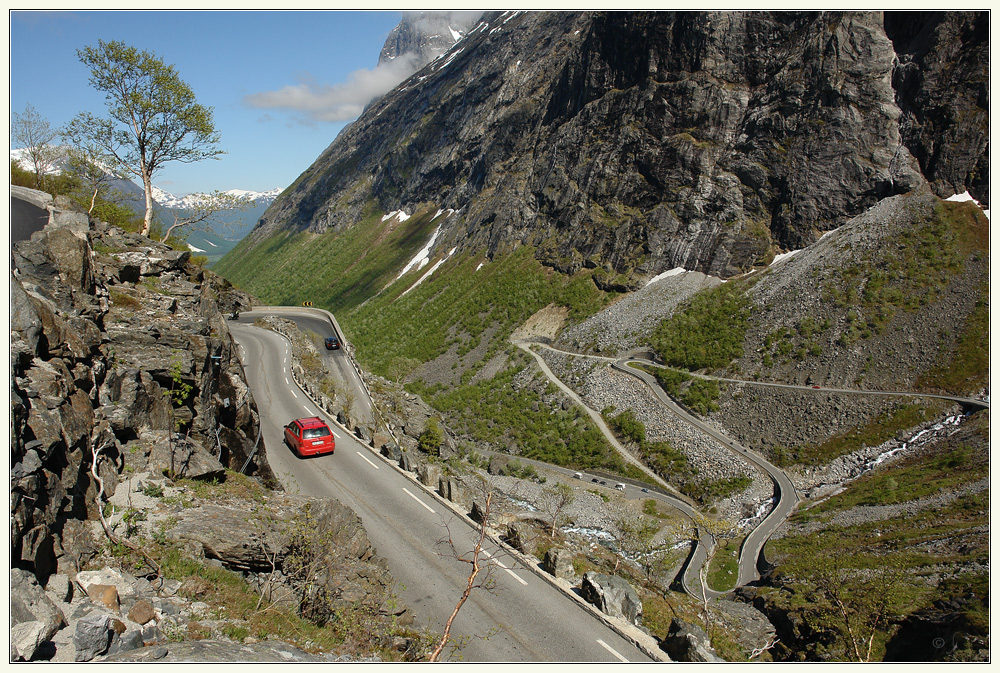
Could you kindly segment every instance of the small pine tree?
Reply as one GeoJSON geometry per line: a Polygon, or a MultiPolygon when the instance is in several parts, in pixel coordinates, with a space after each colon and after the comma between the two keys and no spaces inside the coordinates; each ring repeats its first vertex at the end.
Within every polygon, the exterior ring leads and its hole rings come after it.
{"type": "Polygon", "coordinates": [[[418,442],[419,448],[423,451],[433,455],[439,455],[444,438],[443,432],[438,421],[435,417],[429,417],[425,428],[418,438],[418,442]]]}

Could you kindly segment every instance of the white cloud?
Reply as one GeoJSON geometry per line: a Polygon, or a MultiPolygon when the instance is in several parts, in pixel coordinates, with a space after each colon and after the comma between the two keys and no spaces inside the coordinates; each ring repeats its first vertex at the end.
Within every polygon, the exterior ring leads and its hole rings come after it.
{"type": "Polygon", "coordinates": [[[266,109],[283,109],[301,113],[311,121],[332,122],[354,120],[372,100],[388,92],[416,70],[416,57],[412,54],[407,54],[371,69],[362,69],[352,72],[345,83],[332,85],[319,83],[311,80],[300,80],[297,84],[285,86],[278,90],[252,94],[245,97],[245,102],[252,107],[266,109]]]}

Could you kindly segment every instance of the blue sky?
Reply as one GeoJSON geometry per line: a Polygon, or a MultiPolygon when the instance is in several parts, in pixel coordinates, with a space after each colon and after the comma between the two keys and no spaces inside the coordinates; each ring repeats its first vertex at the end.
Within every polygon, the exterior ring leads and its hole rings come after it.
{"type": "Polygon", "coordinates": [[[175,194],[239,188],[260,191],[286,187],[308,167],[370,99],[402,78],[375,68],[386,36],[401,19],[400,11],[107,11],[10,12],[10,110],[22,113],[30,103],[52,126],[62,126],[83,110],[104,116],[104,96],[90,87],[88,70],[80,63],[76,50],[116,39],[154,53],[176,68],[181,78],[192,87],[199,102],[212,107],[226,156],[193,164],[169,163],[153,178],[156,185],[175,194]]]}

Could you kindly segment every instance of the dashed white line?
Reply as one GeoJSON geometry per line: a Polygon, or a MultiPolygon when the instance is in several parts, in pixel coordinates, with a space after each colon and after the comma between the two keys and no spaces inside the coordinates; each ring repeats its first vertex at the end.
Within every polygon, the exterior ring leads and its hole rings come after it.
{"type": "Polygon", "coordinates": [[[359,451],[355,452],[364,460],[377,470],[379,467],[365,456],[359,451]]]}
{"type": "Polygon", "coordinates": [[[415,495],[406,488],[401,489],[408,495],[415,500],[420,504],[426,509],[432,513],[435,513],[435,510],[433,509],[421,500],[415,495]]]}
{"type": "Polygon", "coordinates": [[[293,396],[297,398],[297,395],[294,390],[290,389],[289,390],[293,396]]]}
{"type": "Polygon", "coordinates": [[[494,558],[487,550],[483,549],[483,554],[489,558],[501,568],[505,570],[506,572],[523,585],[529,584],[523,579],[513,572],[513,570],[494,558]]]}
{"type": "Polygon", "coordinates": [[[291,385],[287,377],[285,377],[285,383],[288,387],[289,386],[291,385]]]}
{"type": "Polygon", "coordinates": [[[613,655],[623,662],[628,662],[628,659],[623,656],[603,641],[604,640],[599,639],[595,641],[603,647],[613,655]]]}
{"type": "Polygon", "coordinates": [[[302,405],[306,412],[310,414],[314,412],[307,406],[305,405],[302,405]]]}

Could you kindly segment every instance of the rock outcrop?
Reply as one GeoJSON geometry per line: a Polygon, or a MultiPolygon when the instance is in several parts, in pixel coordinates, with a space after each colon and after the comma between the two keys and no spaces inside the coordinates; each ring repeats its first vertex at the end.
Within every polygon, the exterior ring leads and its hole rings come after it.
{"type": "Polygon", "coordinates": [[[622,618],[638,626],[642,615],[642,603],[635,589],[623,578],[591,571],[584,574],[581,589],[583,598],[594,605],[602,612],[611,616],[622,618]]]}
{"type": "Polygon", "coordinates": [[[100,482],[109,498],[123,471],[144,469],[177,477],[218,477],[226,467],[274,482],[259,437],[258,414],[220,307],[233,292],[229,283],[190,263],[189,255],[91,219],[57,198],[48,208],[50,220],[43,230],[13,246],[11,282],[11,536],[12,566],[31,572],[44,585],[49,575],[75,573],[94,555],[94,545],[82,523],[98,517],[100,482]]]}
{"type": "Polygon", "coordinates": [[[534,246],[539,260],[565,273],[594,267],[594,281],[606,289],[637,289],[645,279],[678,266],[725,278],[768,262],[776,250],[802,248],[885,197],[909,191],[927,179],[940,197],[968,190],[981,201],[988,201],[988,16],[983,12],[929,12],[918,15],[874,12],[510,12],[490,14],[447,52],[370,106],[270,208],[247,240],[254,245],[283,230],[338,231],[355,226],[374,208],[384,213],[443,213],[435,249],[485,250],[490,257],[524,244],[534,246]]]}
{"type": "Polygon", "coordinates": [[[725,661],[716,654],[707,635],[699,626],[674,617],[671,623],[670,629],[661,646],[669,655],[673,661],[683,662],[720,663],[725,661]]]}
{"type": "MultiPolygon", "coordinates": [[[[389,608],[392,582],[385,563],[375,553],[357,515],[337,501],[297,497],[266,489],[277,484],[267,463],[258,414],[223,313],[250,302],[224,280],[190,263],[190,255],[90,219],[58,199],[48,203],[49,224],[12,248],[11,305],[12,426],[11,517],[12,660],[93,661],[142,648],[156,661],[178,653],[176,640],[188,637],[226,638],[246,624],[211,616],[211,588],[204,579],[169,580],[141,545],[168,546],[202,565],[220,566],[242,576],[264,601],[322,625],[344,610],[366,610],[365,616],[389,639],[409,618],[404,607],[389,608]],[[106,538],[147,558],[140,577],[113,568],[105,548],[106,538]],[[219,489],[207,497],[195,495],[190,480],[239,482],[236,496],[219,489]]],[[[179,651],[216,660],[328,660],[294,654],[287,643],[246,643],[202,652],[193,645],[179,651]]],[[[394,646],[392,642],[370,642],[366,651],[394,646]]]]}

